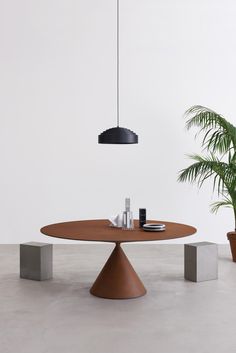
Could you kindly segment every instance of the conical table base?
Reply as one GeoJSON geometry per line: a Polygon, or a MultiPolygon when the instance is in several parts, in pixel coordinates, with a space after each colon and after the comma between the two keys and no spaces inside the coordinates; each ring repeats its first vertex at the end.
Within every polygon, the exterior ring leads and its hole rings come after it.
{"type": "Polygon", "coordinates": [[[144,286],[133,268],[124,252],[121,247],[119,243],[117,243],[112,253],[98,276],[91,289],[90,288],[90,293],[94,295],[94,296],[111,299],[127,299],[134,298],[142,296],[146,294],[146,290],[144,286]]]}

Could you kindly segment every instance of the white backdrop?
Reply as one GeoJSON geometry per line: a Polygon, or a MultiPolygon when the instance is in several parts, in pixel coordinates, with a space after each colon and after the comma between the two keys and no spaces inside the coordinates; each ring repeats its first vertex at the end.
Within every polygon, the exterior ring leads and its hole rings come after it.
{"type": "Polygon", "coordinates": [[[132,129],[139,135],[140,143],[136,145],[113,146],[97,144],[97,137],[100,132],[115,125],[115,72],[115,36],[116,0],[0,0],[0,159],[1,163],[0,202],[1,228],[0,243],[18,243],[32,240],[41,241],[53,241],[40,234],[39,229],[45,224],[75,219],[106,218],[123,209],[125,196],[131,196],[132,208],[137,217],[139,207],[146,207],[149,218],[176,221],[194,225],[199,229],[197,235],[179,240],[179,242],[204,240],[226,242],[226,232],[234,229],[232,210],[221,210],[216,217],[209,212],[209,204],[217,198],[212,195],[211,183],[207,185],[199,192],[195,186],[177,183],[177,172],[189,163],[185,154],[199,151],[200,141],[194,141],[194,132],[187,133],[184,129],[183,112],[192,105],[199,104],[211,107],[235,123],[236,109],[235,98],[236,64],[236,1],[229,0],[121,0],[121,125],[132,129]]]}

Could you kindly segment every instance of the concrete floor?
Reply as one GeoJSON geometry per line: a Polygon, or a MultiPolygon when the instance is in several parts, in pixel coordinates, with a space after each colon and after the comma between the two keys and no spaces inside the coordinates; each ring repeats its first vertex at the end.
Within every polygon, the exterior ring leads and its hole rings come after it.
{"type": "Polygon", "coordinates": [[[42,282],[20,279],[18,274],[19,248],[15,245],[0,245],[0,353],[140,353],[158,353],[236,353],[236,263],[231,262],[229,246],[219,246],[219,280],[196,283],[185,281],[183,277],[183,245],[151,245],[129,244],[123,247],[148,290],[147,296],[131,300],[107,300],[94,297],[89,294],[89,288],[112,249],[110,244],[80,244],[76,245],[54,245],[54,279],[42,282]]]}

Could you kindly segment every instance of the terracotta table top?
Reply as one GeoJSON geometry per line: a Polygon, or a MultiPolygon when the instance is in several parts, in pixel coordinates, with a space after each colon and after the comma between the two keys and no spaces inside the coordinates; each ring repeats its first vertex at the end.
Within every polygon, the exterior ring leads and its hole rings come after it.
{"type": "Polygon", "coordinates": [[[196,228],[188,225],[170,222],[149,220],[147,223],[162,223],[166,225],[166,230],[162,232],[147,232],[139,228],[139,224],[138,219],[134,221],[135,226],[134,230],[123,230],[120,228],[114,228],[109,226],[110,222],[107,220],[100,219],[98,220],[89,220],[65,222],[48,225],[42,228],[41,232],[46,235],[58,238],[87,241],[112,242],[116,243],[123,242],[130,242],[149,241],[179,238],[191,235],[196,232],[196,228]]]}

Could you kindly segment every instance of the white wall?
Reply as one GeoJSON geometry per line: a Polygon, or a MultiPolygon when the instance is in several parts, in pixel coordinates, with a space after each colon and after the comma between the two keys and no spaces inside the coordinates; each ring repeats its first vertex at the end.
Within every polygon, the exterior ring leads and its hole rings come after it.
{"type": "Polygon", "coordinates": [[[236,1],[229,0],[121,0],[121,124],[138,132],[140,141],[139,145],[121,146],[97,145],[97,134],[115,124],[115,0],[0,0],[0,146],[1,178],[0,187],[1,243],[17,243],[31,240],[52,241],[39,233],[39,228],[45,224],[75,219],[106,218],[122,209],[125,196],[132,197],[132,207],[136,214],[139,207],[147,207],[149,218],[176,221],[194,225],[198,228],[198,234],[190,238],[182,238],[180,242],[204,240],[226,242],[225,232],[233,229],[233,216],[230,210],[223,210],[216,216],[209,212],[209,203],[215,200],[211,193],[211,184],[207,185],[199,193],[196,187],[177,183],[177,172],[188,164],[185,154],[199,151],[200,141],[194,141],[194,132],[188,133],[184,130],[183,112],[192,105],[199,104],[211,107],[235,123],[236,109],[235,98],[236,64],[236,1]]]}

